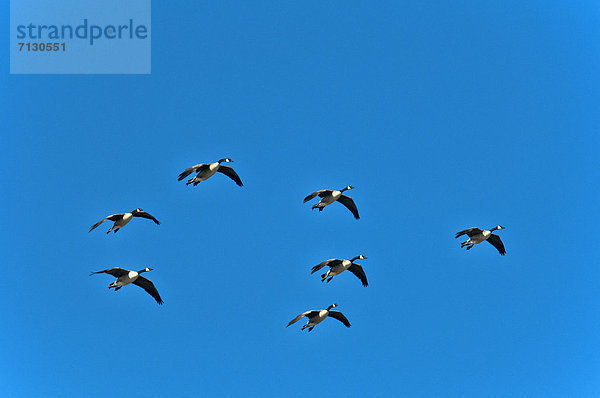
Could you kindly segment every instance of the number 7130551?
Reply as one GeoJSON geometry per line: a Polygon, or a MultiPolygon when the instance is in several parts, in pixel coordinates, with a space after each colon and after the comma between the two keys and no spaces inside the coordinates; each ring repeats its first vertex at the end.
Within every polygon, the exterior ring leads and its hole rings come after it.
{"type": "Polygon", "coordinates": [[[43,43],[33,42],[34,43],[28,42],[23,42],[21,43],[17,43],[19,47],[19,51],[40,52],[51,52],[66,51],[66,43],[64,42],[60,43],[56,42],[52,43],[52,42],[43,43]]]}

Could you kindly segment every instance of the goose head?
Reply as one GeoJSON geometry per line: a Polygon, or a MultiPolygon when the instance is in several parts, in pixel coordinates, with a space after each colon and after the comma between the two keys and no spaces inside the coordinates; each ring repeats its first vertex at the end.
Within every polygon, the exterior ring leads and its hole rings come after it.
{"type": "Polygon", "coordinates": [[[495,227],[494,230],[499,230],[504,229],[506,228],[500,225],[499,225],[495,227]]]}
{"type": "Polygon", "coordinates": [[[234,161],[229,158],[222,158],[224,159],[220,159],[218,162],[219,164],[223,162],[232,162],[234,161]]]}
{"type": "Polygon", "coordinates": [[[353,258],[352,258],[351,262],[354,262],[356,260],[367,259],[367,257],[361,254],[357,256],[356,256],[353,258]]]}
{"type": "Polygon", "coordinates": [[[143,269],[139,271],[138,270],[138,274],[145,272],[148,272],[154,270],[151,268],[147,267],[143,269]]]}
{"type": "Polygon", "coordinates": [[[143,209],[139,208],[136,209],[131,212],[133,214],[141,212],[143,212],[143,209]]]}
{"type": "Polygon", "coordinates": [[[340,191],[343,192],[347,190],[353,189],[356,187],[349,185],[347,186],[340,191]]]}
{"type": "Polygon", "coordinates": [[[338,306],[338,304],[336,303],[334,303],[328,307],[327,310],[329,310],[338,306]]]}

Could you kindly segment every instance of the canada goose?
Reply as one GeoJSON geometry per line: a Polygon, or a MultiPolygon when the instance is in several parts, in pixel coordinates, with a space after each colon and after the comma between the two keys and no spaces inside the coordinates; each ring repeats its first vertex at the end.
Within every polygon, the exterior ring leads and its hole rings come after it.
{"type": "Polygon", "coordinates": [[[457,233],[456,234],[455,238],[466,234],[470,238],[466,241],[461,243],[461,247],[467,246],[467,250],[471,249],[474,245],[486,241],[493,245],[497,249],[501,255],[505,255],[506,251],[504,247],[503,243],[498,235],[491,233],[495,230],[505,229],[505,227],[499,225],[489,230],[482,230],[475,227],[464,230],[457,233]]]}
{"type": "Polygon", "coordinates": [[[157,225],[161,225],[159,221],[151,215],[140,208],[138,208],[130,212],[110,215],[93,225],[88,232],[89,233],[105,221],[108,220],[114,221],[113,225],[107,232],[108,235],[113,229],[115,233],[121,228],[127,224],[133,217],[141,217],[153,220],[157,225]]]}
{"type": "Polygon", "coordinates": [[[360,218],[357,208],[354,202],[350,197],[343,195],[343,192],[347,190],[354,189],[354,187],[350,185],[340,190],[320,190],[312,193],[304,198],[303,204],[317,196],[323,199],[312,207],[312,209],[318,208],[321,212],[324,207],[336,201],[340,202],[342,204],[351,211],[356,220],[360,218]]]}
{"type": "Polygon", "coordinates": [[[153,283],[148,279],[140,275],[142,273],[151,271],[154,269],[148,267],[136,272],[120,268],[112,268],[91,273],[90,276],[95,274],[104,273],[117,277],[117,280],[110,284],[107,288],[114,288],[116,292],[122,287],[131,283],[141,287],[154,298],[159,305],[163,305],[163,301],[153,283]]]}
{"type": "Polygon", "coordinates": [[[367,288],[368,284],[366,275],[361,265],[354,263],[355,260],[360,259],[366,259],[367,257],[361,254],[361,255],[355,257],[350,260],[342,259],[329,259],[313,267],[311,273],[312,274],[326,266],[331,267],[327,272],[321,275],[322,281],[330,282],[332,278],[346,270],[348,270],[361,280],[363,286],[367,288]]]}
{"type": "Polygon", "coordinates": [[[331,309],[338,306],[335,302],[324,310],[307,311],[299,315],[288,323],[286,327],[288,327],[301,319],[301,318],[306,316],[308,318],[308,322],[302,328],[303,331],[307,327],[309,332],[319,323],[329,316],[334,318],[338,320],[343,323],[347,328],[351,327],[351,325],[345,316],[341,312],[337,311],[331,311],[331,309]]]}
{"type": "Polygon", "coordinates": [[[244,186],[240,178],[234,170],[230,167],[222,165],[223,162],[234,162],[229,158],[223,158],[214,163],[204,164],[199,164],[188,168],[178,176],[178,182],[190,175],[191,173],[196,172],[196,176],[187,181],[185,185],[193,184],[195,187],[199,182],[207,180],[217,172],[223,173],[234,181],[235,181],[238,186],[244,186]]]}

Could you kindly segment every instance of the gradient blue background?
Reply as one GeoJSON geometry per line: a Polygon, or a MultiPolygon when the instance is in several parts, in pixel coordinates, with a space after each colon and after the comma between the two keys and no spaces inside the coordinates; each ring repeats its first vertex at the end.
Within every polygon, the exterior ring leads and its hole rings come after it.
{"type": "MultiPolygon", "coordinates": [[[[2,277],[0,281],[0,383],[3,397],[224,396],[596,397],[600,395],[600,272],[597,252],[600,30],[597,1],[545,1],[373,2],[190,2],[176,5],[153,1],[152,76],[10,76],[7,51],[0,78],[2,123],[2,277]],[[135,285],[109,293],[110,276],[87,273],[114,266],[156,269],[149,274],[166,302],[162,308],[135,285]],[[220,174],[192,189],[175,179],[189,165],[228,156],[244,182],[242,189],[220,174]],[[324,286],[309,268],[328,257],[348,258],[361,253],[370,286],[364,289],[353,275],[345,273],[324,286]],[[317,214],[301,198],[317,189],[349,185],[362,217],[358,222],[337,203],[317,214]],[[465,253],[453,233],[469,226],[492,227],[499,223],[508,228],[500,233],[508,252],[503,258],[487,243],[465,253]],[[335,300],[352,323],[352,329],[330,319],[308,333],[284,325],[301,311],[324,308],[335,300]],[[139,218],[115,235],[106,236],[107,224],[88,234],[89,226],[104,216],[141,207],[163,221],[160,226],[139,218]]],[[[8,23],[1,33],[7,44],[8,23]]],[[[0,10],[8,21],[8,4],[0,10]]]]}

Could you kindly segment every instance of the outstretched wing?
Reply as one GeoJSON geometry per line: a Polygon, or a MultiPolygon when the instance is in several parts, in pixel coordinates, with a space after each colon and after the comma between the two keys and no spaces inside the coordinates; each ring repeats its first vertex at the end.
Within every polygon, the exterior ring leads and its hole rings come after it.
{"type": "Polygon", "coordinates": [[[491,244],[499,251],[500,255],[505,255],[506,253],[503,243],[498,235],[494,234],[492,234],[488,237],[487,241],[491,244]]]}
{"type": "Polygon", "coordinates": [[[361,280],[363,286],[366,287],[368,286],[368,283],[366,275],[361,265],[354,263],[352,263],[348,269],[351,272],[361,280]]]}
{"type": "Polygon", "coordinates": [[[111,275],[118,278],[124,275],[128,274],[129,271],[121,268],[115,267],[116,268],[112,268],[100,271],[94,272],[91,273],[90,276],[95,274],[104,273],[111,275]]]}
{"type": "Polygon", "coordinates": [[[243,184],[240,178],[233,168],[224,165],[220,165],[217,171],[227,176],[233,180],[234,181],[235,181],[238,186],[243,186],[243,184]]]}
{"type": "Polygon", "coordinates": [[[312,266],[311,274],[312,274],[323,268],[325,266],[333,267],[333,266],[337,265],[342,262],[342,260],[336,259],[329,259],[313,267],[312,266]]]}
{"type": "Polygon", "coordinates": [[[478,228],[474,227],[456,233],[455,238],[457,238],[461,236],[466,234],[467,235],[470,237],[481,234],[482,232],[483,231],[478,228]]]}
{"type": "Polygon", "coordinates": [[[132,283],[134,284],[141,287],[149,294],[154,298],[159,305],[163,305],[163,301],[153,283],[148,279],[142,276],[138,276],[138,278],[132,283]]]}
{"type": "Polygon", "coordinates": [[[107,217],[103,219],[91,226],[90,231],[89,229],[88,233],[90,232],[101,224],[105,221],[107,220],[116,221],[121,218],[122,218],[123,214],[123,213],[119,214],[114,214],[107,217]]]}
{"type": "Polygon", "coordinates": [[[303,317],[308,315],[311,311],[307,311],[305,312],[300,314],[295,318],[288,323],[286,327],[288,327],[293,324],[300,320],[303,317]]]}
{"type": "Polygon", "coordinates": [[[330,190],[319,190],[315,192],[314,192],[309,195],[305,197],[303,203],[305,203],[310,200],[317,196],[321,197],[321,198],[331,194],[332,191],[330,190]]]}
{"type": "Polygon", "coordinates": [[[360,217],[356,206],[354,202],[350,197],[343,195],[341,195],[338,200],[338,201],[351,211],[355,218],[355,219],[359,219],[360,217]]]}
{"type": "Polygon", "coordinates": [[[157,225],[160,225],[160,222],[154,217],[148,213],[144,211],[140,212],[137,212],[133,214],[134,215],[132,216],[145,218],[153,220],[157,225]]]}
{"type": "Polygon", "coordinates": [[[201,171],[203,168],[207,168],[210,166],[207,164],[197,164],[197,165],[189,167],[183,172],[179,174],[178,181],[180,181],[188,176],[192,173],[201,171]]]}
{"type": "Polygon", "coordinates": [[[338,311],[332,311],[330,309],[329,313],[329,316],[341,322],[347,327],[351,327],[351,325],[347,318],[340,312],[338,311]]]}

